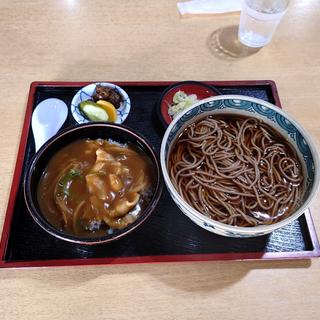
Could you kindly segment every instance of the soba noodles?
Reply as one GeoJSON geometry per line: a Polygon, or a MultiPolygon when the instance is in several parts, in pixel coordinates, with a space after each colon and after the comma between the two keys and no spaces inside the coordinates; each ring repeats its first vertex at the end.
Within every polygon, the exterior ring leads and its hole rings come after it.
{"type": "Polygon", "coordinates": [[[226,117],[208,117],[186,128],[176,141],[169,155],[168,166],[171,179],[175,187],[184,200],[198,211],[214,220],[231,225],[247,227],[275,223],[289,216],[297,205],[302,195],[302,185],[303,179],[301,165],[292,147],[269,126],[254,118],[249,118],[234,116],[226,117]]]}

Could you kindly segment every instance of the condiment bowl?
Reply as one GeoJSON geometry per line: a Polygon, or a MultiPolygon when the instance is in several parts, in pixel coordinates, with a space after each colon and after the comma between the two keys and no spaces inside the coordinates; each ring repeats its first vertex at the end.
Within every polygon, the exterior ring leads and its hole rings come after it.
{"type": "Polygon", "coordinates": [[[92,122],[80,111],[79,107],[80,103],[84,101],[91,100],[94,93],[96,89],[97,85],[100,85],[114,90],[120,95],[121,99],[120,107],[116,110],[117,114],[117,120],[113,123],[121,124],[125,121],[128,116],[130,112],[131,106],[131,102],[129,97],[125,90],[119,86],[115,84],[106,82],[101,82],[97,83],[93,83],[86,86],[80,89],[75,95],[72,100],[71,105],[71,113],[73,117],[78,124],[87,123],[92,122]]]}
{"type": "Polygon", "coordinates": [[[109,242],[117,240],[125,236],[142,225],[144,221],[148,218],[158,203],[162,190],[162,179],[160,166],[156,152],[150,143],[143,137],[132,129],[122,125],[97,122],[93,122],[65,129],[46,142],[34,156],[27,171],[24,182],[24,196],[27,207],[31,215],[37,224],[43,229],[55,237],[71,242],[90,245],[109,242]],[[149,202],[135,221],[123,229],[113,230],[113,233],[100,236],[85,237],[75,236],[58,229],[49,223],[41,211],[39,205],[37,198],[37,187],[40,179],[51,157],[58,151],[67,145],[77,140],[86,138],[95,139],[109,139],[121,143],[132,143],[144,153],[150,159],[154,166],[154,180],[153,193],[149,202]]]}
{"type": "Polygon", "coordinates": [[[172,121],[174,117],[169,114],[169,108],[173,103],[174,95],[179,91],[184,93],[187,95],[195,95],[197,98],[197,100],[200,100],[214,96],[220,95],[221,94],[218,89],[204,82],[189,80],[175,83],[164,90],[164,91],[160,97],[156,106],[156,110],[158,118],[163,127],[167,128],[172,121]]]}
{"type": "Polygon", "coordinates": [[[319,184],[320,179],[319,170],[319,157],[314,145],[308,133],[289,115],[279,108],[269,103],[262,100],[244,96],[236,95],[226,95],[222,96],[212,97],[201,101],[180,114],[174,119],[165,132],[162,142],[160,156],[160,161],[165,183],[172,198],[183,213],[199,226],[211,232],[224,236],[244,238],[264,235],[284,226],[296,219],[306,211],[316,194],[319,184]],[[262,225],[251,227],[242,227],[225,224],[214,220],[206,216],[189,205],[180,195],[175,188],[170,178],[168,170],[168,158],[170,151],[176,140],[185,128],[191,124],[196,122],[202,118],[209,116],[213,117],[218,115],[234,115],[254,117],[260,119],[274,129],[281,136],[288,140],[296,152],[301,162],[304,179],[303,196],[298,205],[288,217],[274,224],[262,225]]]}

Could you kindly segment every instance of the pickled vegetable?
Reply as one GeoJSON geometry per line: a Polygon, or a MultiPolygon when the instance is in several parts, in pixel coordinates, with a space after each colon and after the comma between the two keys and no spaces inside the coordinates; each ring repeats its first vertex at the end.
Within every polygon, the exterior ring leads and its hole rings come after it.
{"type": "Polygon", "coordinates": [[[79,107],[81,111],[82,112],[83,112],[88,119],[92,121],[108,121],[109,119],[108,113],[100,106],[97,104],[91,101],[84,101],[80,103],[79,107]]]}
{"type": "Polygon", "coordinates": [[[117,119],[117,111],[114,105],[111,103],[107,101],[103,100],[100,100],[95,103],[98,105],[106,111],[109,117],[109,121],[111,122],[115,122],[117,119]]]}

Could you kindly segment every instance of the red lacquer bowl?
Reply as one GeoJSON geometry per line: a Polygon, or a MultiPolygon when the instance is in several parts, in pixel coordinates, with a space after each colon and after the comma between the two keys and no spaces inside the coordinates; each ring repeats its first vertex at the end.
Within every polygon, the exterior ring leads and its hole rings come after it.
{"type": "Polygon", "coordinates": [[[173,98],[176,92],[182,91],[188,95],[195,94],[197,95],[197,99],[200,100],[214,96],[222,94],[215,88],[202,82],[194,81],[182,81],[184,82],[179,82],[169,87],[164,91],[159,100],[157,107],[157,113],[160,121],[165,128],[170,124],[173,118],[168,112],[169,106],[173,104],[173,98]]]}

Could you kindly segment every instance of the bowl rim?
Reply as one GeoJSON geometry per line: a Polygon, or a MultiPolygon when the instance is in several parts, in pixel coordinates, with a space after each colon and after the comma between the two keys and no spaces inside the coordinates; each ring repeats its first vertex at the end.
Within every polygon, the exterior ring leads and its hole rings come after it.
{"type": "Polygon", "coordinates": [[[152,144],[142,135],[135,130],[124,125],[120,124],[101,122],[90,122],[69,127],[60,131],[45,143],[32,158],[23,181],[23,186],[24,200],[27,208],[34,221],[45,231],[57,238],[73,243],[88,245],[92,245],[112,242],[118,240],[130,233],[143,224],[146,219],[151,215],[158,203],[162,193],[163,183],[160,164],[156,151],[152,144]],[[31,180],[36,164],[50,146],[54,145],[56,141],[61,139],[72,132],[84,129],[88,127],[103,127],[110,128],[110,127],[118,129],[136,137],[136,140],[143,144],[149,151],[152,156],[150,158],[155,167],[156,174],[157,180],[156,178],[154,193],[148,205],[143,212],[143,215],[139,216],[135,221],[122,230],[125,230],[114,236],[107,234],[103,236],[93,237],[81,237],[70,234],[60,230],[49,222],[37,208],[35,205],[31,190],[31,180]]]}
{"type": "MultiPolygon", "coordinates": [[[[109,82],[92,82],[82,87],[76,92],[72,98],[70,105],[70,111],[72,116],[74,120],[77,124],[90,123],[95,122],[85,118],[82,114],[81,116],[83,120],[80,123],[76,116],[75,118],[75,113],[77,116],[76,110],[78,109],[78,105],[74,102],[77,96],[81,97],[80,96],[81,92],[85,89],[89,87],[94,86],[94,88],[98,85],[114,88],[118,89],[117,90],[120,94],[121,95],[124,102],[125,103],[123,108],[128,110],[128,111],[126,115],[122,117],[122,121],[118,123],[106,121],[102,123],[108,123],[123,124],[124,122],[127,118],[130,112],[131,108],[131,102],[130,98],[128,94],[123,88],[116,84],[109,82]]],[[[86,100],[81,100],[84,101],[86,100]]]]}
{"type": "Polygon", "coordinates": [[[319,162],[319,155],[315,146],[308,132],[288,114],[278,107],[270,103],[260,99],[242,95],[221,95],[202,100],[183,111],[171,122],[164,134],[161,145],[160,154],[160,161],[163,177],[170,194],[175,196],[181,206],[192,216],[210,225],[214,225],[218,229],[222,229],[226,231],[241,233],[246,235],[260,233],[264,234],[269,233],[288,224],[296,219],[306,211],[316,194],[319,188],[320,177],[319,162]],[[228,225],[207,217],[200,213],[187,203],[183,199],[176,190],[172,183],[168,173],[165,158],[165,149],[167,141],[172,129],[179,120],[188,112],[194,108],[205,103],[218,100],[230,100],[230,99],[247,101],[259,104],[269,108],[279,113],[295,125],[302,135],[309,147],[312,155],[315,169],[314,176],[314,182],[309,195],[303,205],[296,212],[285,219],[270,225],[262,225],[251,227],[243,227],[228,225]]]}

